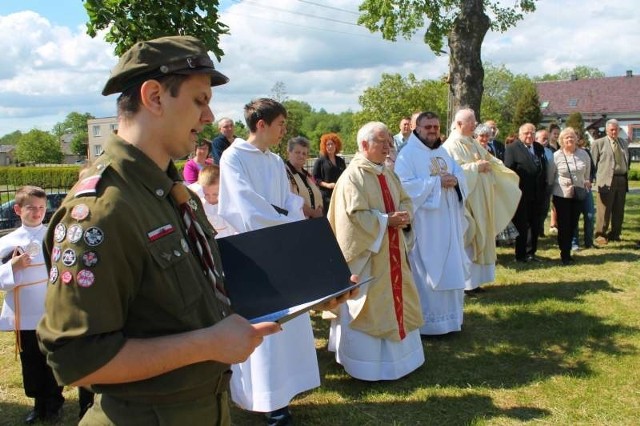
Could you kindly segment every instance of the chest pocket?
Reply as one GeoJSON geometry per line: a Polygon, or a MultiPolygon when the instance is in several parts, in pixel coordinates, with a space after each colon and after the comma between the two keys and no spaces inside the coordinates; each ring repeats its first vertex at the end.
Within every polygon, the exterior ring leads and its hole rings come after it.
{"type": "Polygon", "coordinates": [[[173,233],[149,244],[149,250],[153,260],[159,268],[159,275],[151,291],[155,294],[151,297],[166,299],[168,309],[174,310],[177,314],[181,315],[202,298],[203,285],[208,285],[199,261],[179,231],[173,233]]]}

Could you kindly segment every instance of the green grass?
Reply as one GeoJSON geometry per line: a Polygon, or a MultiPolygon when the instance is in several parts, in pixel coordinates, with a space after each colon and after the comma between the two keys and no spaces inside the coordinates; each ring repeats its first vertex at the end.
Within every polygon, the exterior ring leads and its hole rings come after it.
{"type": "MultiPolygon", "coordinates": [[[[512,425],[527,423],[545,425],[636,425],[640,409],[640,285],[640,251],[633,249],[634,241],[640,238],[640,194],[628,196],[623,241],[601,249],[582,250],[576,254],[577,263],[569,267],[560,266],[558,250],[552,238],[542,238],[539,255],[547,260],[538,265],[513,263],[513,248],[499,247],[497,282],[480,296],[466,299],[464,331],[452,335],[423,339],[426,357],[426,364],[406,378],[392,382],[368,383],[349,378],[326,349],[328,324],[317,316],[313,317],[322,382],[321,387],[296,398],[290,406],[298,425],[512,425]]],[[[0,335],[0,424],[20,424],[31,403],[23,394],[18,362],[13,359],[13,335],[5,333],[0,335]]],[[[68,388],[64,425],[75,424],[77,413],[76,390],[68,388]]],[[[233,409],[235,425],[262,425],[262,416],[233,409]]]]}

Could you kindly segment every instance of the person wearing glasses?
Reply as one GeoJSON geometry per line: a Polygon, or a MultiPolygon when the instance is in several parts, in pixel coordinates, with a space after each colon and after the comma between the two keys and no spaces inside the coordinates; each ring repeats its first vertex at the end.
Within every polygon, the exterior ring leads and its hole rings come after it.
{"type": "Polygon", "coordinates": [[[473,136],[477,124],[474,111],[470,109],[461,109],[455,115],[454,124],[455,128],[443,145],[444,148],[463,169],[469,192],[465,204],[468,225],[465,235],[465,249],[471,260],[471,275],[465,286],[467,294],[485,291],[479,286],[495,281],[496,243],[495,236],[508,225],[516,209],[520,195],[517,175],[504,166],[502,162],[489,153],[473,136]]]}
{"type": "Polygon", "coordinates": [[[409,255],[413,274],[420,297],[424,323],[420,330],[422,335],[440,335],[460,331],[463,323],[464,288],[469,272],[469,259],[464,248],[465,209],[464,202],[468,192],[462,168],[452,159],[442,147],[439,116],[431,112],[423,112],[418,118],[416,128],[398,157],[395,170],[405,190],[412,200],[414,219],[412,225],[416,238],[415,244],[409,255]]]}
{"type": "Polygon", "coordinates": [[[504,157],[505,147],[504,143],[496,139],[499,133],[499,130],[494,120],[488,120],[483,124],[490,129],[491,132],[486,149],[497,158],[504,162],[504,157]]]}

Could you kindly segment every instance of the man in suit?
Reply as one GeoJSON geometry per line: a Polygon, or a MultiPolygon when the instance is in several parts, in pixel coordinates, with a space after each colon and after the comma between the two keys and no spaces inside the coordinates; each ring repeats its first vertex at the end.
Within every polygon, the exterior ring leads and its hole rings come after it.
{"type": "Polygon", "coordinates": [[[596,213],[595,242],[599,245],[605,245],[610,241],[619,241],[624,217],[624,209],[628,187],[627,174],[629,166],[628,142],[618,137],[619,127],[618,120],[611,119],[606,122],[606,137],[595,140],[592,146],[592,155],[596,170],[596,186],[598,191],[596,213]],[[611,223],[611,231],[608,230],[611,223]]]}
{"type": "Polygon", "coordinates": [[[547,163],[543,146],[535,141],[535,126],[529,122],[519,127],[519,134],[518,139],[506,146],[504,164],[518,174],[520,178],[519,187],[522,193],[518,207],[512,221],[520,235],[516,238],[515,251],[516,262],[525,262],[540,261],[535,255],[537,247],[539,224],[541,215],[540,211],[547,193],[547,163]],[[527,252],[527,241],[530,232],[530,248],[527,252]]]}
{"type": "Polygon", "coordinates": [[[499,131],[496,124],[494,120],[489,120],[484,123],[491,129],[492,135],[488,143],[487,148],[489,152],[497,158],[504,162],[505,149],[505,145],[503,143],[496,139],[498,135],[499,131]]]}

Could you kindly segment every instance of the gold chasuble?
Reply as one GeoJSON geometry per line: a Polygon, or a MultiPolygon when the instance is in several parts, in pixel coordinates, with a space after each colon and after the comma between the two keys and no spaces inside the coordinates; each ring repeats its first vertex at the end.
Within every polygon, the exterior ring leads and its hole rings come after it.
{"type": "Polygon", "coordinates": [[[328,217],[343,253],[353,273],[361,274],[361,278],[375,277],[362,291],[360,296],[347,302],[352,319],[350,327],[374,337],[396,341],[403,340],[407,333],[422,326],[423,322],[418,293],[408,263],[407,254],[413,243],[413,232],[395,228],[381,229],[384,214],[396,211],[407,211],[412,215],[411,200],[402,188],[400,181],[392,171],[371,162],[360,154],[356,155],[336,184],[329,209],[328,217]]]}
{"type": "Polygon", "coordinates": [[[471,246],[473,250],[471,256],[472,262],[482,265],[494,264],[496,260],[495,236],[505,228],[515,213],[520,199],[519,178],[517,174],[508,168],[500,161],[483,148],[476,140],[469,136],[464,136],[454,131],[442,146],[463,169],[469,192],[465,204],[465,215],[468,222],[468,227],[465,233],[465,246],[471,246]],[[491,173],[479,173],[476,161],[481,159],[488,161],[491,167],[491,173]]]}

